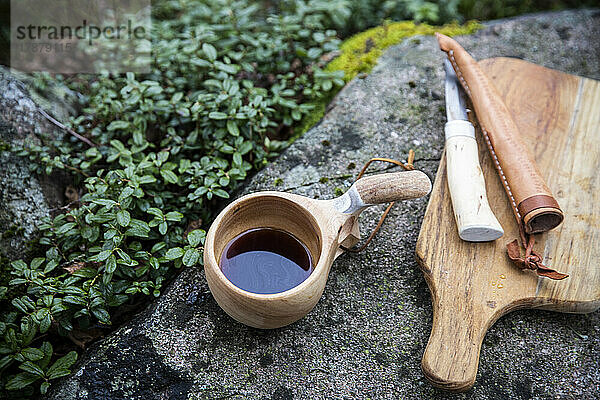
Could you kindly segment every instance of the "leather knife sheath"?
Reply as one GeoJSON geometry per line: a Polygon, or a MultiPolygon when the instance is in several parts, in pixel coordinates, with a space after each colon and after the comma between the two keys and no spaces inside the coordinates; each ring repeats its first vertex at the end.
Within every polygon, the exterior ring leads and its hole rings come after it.
{"type": "Polygon", "coordinates": [[[496,88],[483,72],[475,60],[454,40],[444,35],[436,33],[440,48],[446,52],[458,78],[472,102],[485,140],[492,158],[510,202],[514,214],[519,224],[523,224],[526,234],[532,234],[547,231],[556,227],[564,220],[564,214],[541,175],[532,155],[523,141],[517,126],[496,88]]]}

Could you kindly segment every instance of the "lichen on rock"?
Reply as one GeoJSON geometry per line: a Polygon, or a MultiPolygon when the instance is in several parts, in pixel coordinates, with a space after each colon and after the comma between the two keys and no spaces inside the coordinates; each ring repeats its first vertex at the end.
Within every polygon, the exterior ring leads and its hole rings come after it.
{"type": "MultiPolygon", "coordinates": [[[[29,143],[40,143],[39,137],[43,132],[61,137],[64,133],[48,122],[39,111],[39,107],[33,99],[26,85],[5,68],[0,66],[0,123],[0,144],[2,148],[0,155],[0,212],[0,255],[9,259],[23,258],[27,243],[35,236],[39,222],[43,217],[49,215],[51,209],[62,204],[63,188],[60,181],[56,181],[57,176],[39,176],[30,171],[28,160],[20,157],[9,151],[9,146],[17,146],[29,143]]],[[[57,102],[54,107],[63,109],[68,116],[68,110],[57,102]]]]}

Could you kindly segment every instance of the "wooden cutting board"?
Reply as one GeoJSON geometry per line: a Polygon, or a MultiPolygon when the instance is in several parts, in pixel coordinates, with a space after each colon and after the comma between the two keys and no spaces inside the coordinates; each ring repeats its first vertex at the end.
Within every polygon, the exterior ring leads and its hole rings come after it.
{"type": "Polygon", "coordinates": [[[416,254],[432,294],[433,310],[433,327],[422,362],[422,369],[427,378],[435,385],[448,390],[460,391],[469,389],[475,382],[481,344],[488,329],[500,316],[517,309],[534,308],[573,313],[588,313],[600,308],[600,168],[600,82],[559,72],[516,59],[494,58],[481,61],[480,65],[495,84],[513,115],[527,144],[534,154],[540,169],[565,214],[565,221],[553,231],[536,237],[535,250],[544,255],[544,263],[571,276],[561,282],[539,277],[532,271],[521,271],[511,263],[506,254],[506,244],[518,237],[518,228],[504,191],[482,138],[481,132],[477,132],[480,162],[484,173],[490,206],[506,232],[504,236],[492,243],[470,243],[459,240],[447,184],[445,156],[441,160],[416,247],[416,254]]]}

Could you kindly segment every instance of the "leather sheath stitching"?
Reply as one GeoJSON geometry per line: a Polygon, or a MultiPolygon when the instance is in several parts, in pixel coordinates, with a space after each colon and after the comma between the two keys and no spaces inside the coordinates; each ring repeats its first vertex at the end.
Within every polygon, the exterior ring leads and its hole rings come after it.
{"type": "MultiPolygon", "coordinates": [[[[493,157],[495,165],[500,174],[502,179],[502,183],[506,190],[510,198],[512,205],[513,209],[519,220],[523,219],[520,214],[514,197],[512,192],[494,149],[488,134],[484,126],[480,122],[480,126],[489,149],[493,157]]],[[[454,57],[454,51],[450,49],[449,54],[450,60],[452,63],[459,79],[467,92],[470,98],[472,98],[471,92],[456,61],[454,57]]]]}
{"type": "Polygon", "coordinates": [[[495,164],[502,178],[502,182],[506,189],[508,193],[514,210],[520,221],[521,216],[518,210],[518,207],[515,200],[507,180],[503,172],[503,170],[499,163],[499,161],[490,140],[487,132],[483,126],[481,126],[483,133],[489,149],[493,156],[495,164]]]}
{"type": "Polygon", "coordinates": [[[454,57],[454,51],[450,49],[449,53],[450,59],[455,68],[458,77],[469,96],[470,98],[471,96],[472,98],[470,89],[467,84],[459,67],[458,66],[454,57]]]}

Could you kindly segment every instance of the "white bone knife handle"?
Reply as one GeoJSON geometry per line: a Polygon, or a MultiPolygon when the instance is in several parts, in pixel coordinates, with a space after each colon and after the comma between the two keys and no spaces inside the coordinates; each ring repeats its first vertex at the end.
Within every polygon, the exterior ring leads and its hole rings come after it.
{"type": "Polygon", "coordinates": [[[473,125],[469,121],[453,120],[445,124],[447,175],[449,188],[456,222],[460,238],[466,241],[474,242],[493,241],[502,236],[504,232],[500,224],[491,210],[488,202],[483,174],[479,163],[477,143],[476,143],[473,125]]]}

